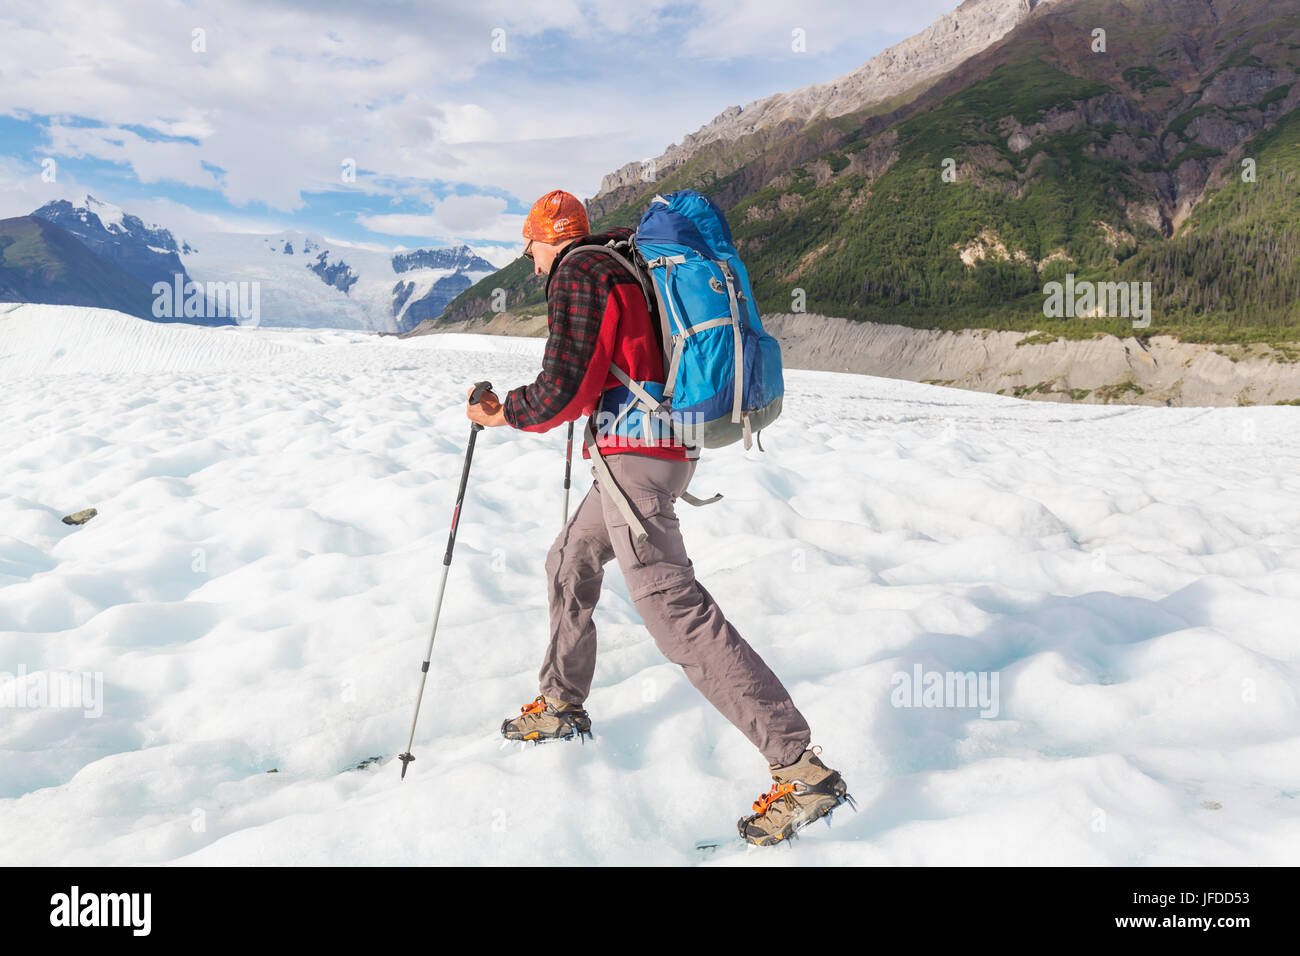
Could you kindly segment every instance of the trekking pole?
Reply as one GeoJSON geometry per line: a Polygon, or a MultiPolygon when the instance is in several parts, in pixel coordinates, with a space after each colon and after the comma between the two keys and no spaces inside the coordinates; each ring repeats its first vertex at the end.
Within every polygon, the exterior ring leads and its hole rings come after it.
{"type": "Polygon", "coordinates": [[[568,521],[572,450],[574,424],[571,420],[568,425],[568,431],[566,449],[566,460],[564,482],[564,513],[562,526],[566,526],[568,521]]]}
{"type": "MultiPolygon", "coordinates": [[[[425,688],[438,621],[454,546],[459,517],[466,489],[477,433],[485,426],[473,421],[471,429],[441,573],[430,636],[422,666],[420,683],[406,751],[398,756],[402,764],[400,778],[404,779],[409,763],[415,759],[411,750],[423,693],[425,688]]],[[[476,384],[469,398],[469,405],[478,404],[484,392],[492,390],[489,382],[481,381],[476,384]]]]}

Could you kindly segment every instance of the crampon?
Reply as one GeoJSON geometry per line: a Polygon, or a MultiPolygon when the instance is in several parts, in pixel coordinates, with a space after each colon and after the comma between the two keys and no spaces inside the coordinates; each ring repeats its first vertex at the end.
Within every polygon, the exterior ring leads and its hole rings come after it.
{"type": "Polygon", "coordinates": [[[826,767],[818,758],[819,747],[805,752],[800,760],[791,765],[773,770],[774,785],[752,805],[753,813],[740,819],[737,826],[740,837],[748,843],[759,846],[767,846],[789,841],[803,828],[820,819],[830,825],[829,814],[842,803],[848,803],[856,812],[856,805],[839,773],[826,767]]]}
{"type": "Polygon", "coordinates": [[[549,700],[543,696],[538,696],[534,701],[522,707],[519,717],[505,719],[501,727],[501,732],[506,741],[532,742],[538,744],[554,740],[568,740],[576,737],[584,742],[592,736],[590,719],[585,709],[575,705],[549,700]]]}

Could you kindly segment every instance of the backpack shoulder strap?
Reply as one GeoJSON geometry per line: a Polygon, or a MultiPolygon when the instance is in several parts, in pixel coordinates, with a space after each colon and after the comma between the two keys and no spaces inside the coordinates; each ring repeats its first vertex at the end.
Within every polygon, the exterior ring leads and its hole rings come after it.
{"type": "Polygon", "coordinates": [[[659,295],[652,279],[641,269],[637,267],[634,261],[636,256],[635,241],[630,239],[627,243],[629,255],[625,255],[617,249],[613,243],[606,245],[588,244],[575,247],[570,252],[585,251],[597,251],[605,253],[614,258],[637,283],[641,290],[646,303],[647,312],[653,324],[655,314],[659,315],[658,330],[665,371],[669,368],[671,334],[667,317],[662,308],[655,305],[659,295]]]}
{"type": "Polygon", "coordinates": [[[574,247],[568,252],[571,254],[582,251],[595,251],[605,253],[614,258],[633,278],[642,291],[649,312],[653,313],[653,302],[647,289],[645,279],[630,259],[610,245],[587,244],[574,247]]]}

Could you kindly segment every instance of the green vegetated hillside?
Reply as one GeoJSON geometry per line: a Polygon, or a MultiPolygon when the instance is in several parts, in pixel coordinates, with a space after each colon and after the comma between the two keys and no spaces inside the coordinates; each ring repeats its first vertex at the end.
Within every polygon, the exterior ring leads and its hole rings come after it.
{"type": "Polygon", "coordinates": [[[151,316],[152,292],[147,284],[94,253],[64,229],[37,217],[18,217],[0,221],[0,302],[34,302],[107,308],[142,317],[151,316]]]}
{"type": "Polygon", "coordinates": [[[1183,338],[1201,341],[1277,341],[1295,338],[1300,322],[1300,110],[1296,110],[1248,142],[1242,155],[1255,161],[1255,181],[1243,182],[1239,166],[1229,166],[1227,182],[1204,200],[1176,236],[1165,242],[1144,244],[1126,263],[1125,275],[1153,281],[1153,298],[1188,329],[1183,338]]]}
{"type": "MultiPolygon", "coordinates": [[[[1132,320],[1102,317],[1046,319],[1043,286],[1073,273],[1076,282],[1151,282],[1151,325],[1142,334],[1174,333],[1189,341],[1294,340],[1300,332],[1300,10],[1264,0],[1062,0],[938,82],[856,114],[770,130],[738,142],[713,144],[659,182],[599,197],[591,204],[596,225],[633,224],[653,193],[691,187],[709,193],[726,211],[764,311],[817,313],[924,327],[1037,329],[1068,336],[1133,333],[1132,320]],[[1106,52],[1093,51],[1094,29],[1106,30],[1106,52]],[[1242,159],[1254,160],[1254,181],[1243,181],[1242,159]]],[[[505,287],[512,310],[540,304],[542,288],[522,259],[466,291],[443,314],[447,321],[487,313],[491,289],[505,287]]]]}

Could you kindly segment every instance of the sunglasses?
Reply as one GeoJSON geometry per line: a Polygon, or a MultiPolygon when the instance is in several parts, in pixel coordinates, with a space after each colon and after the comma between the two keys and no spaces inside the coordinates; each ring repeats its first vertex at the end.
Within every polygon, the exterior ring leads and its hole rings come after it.
{"type": "Polygon", "coordinates": [[[531,248],[534,240],[530,240],[527,244],[523,252],[523,256],[529,259],[529,260],[533,260],[534,258],[531,248]]]}

